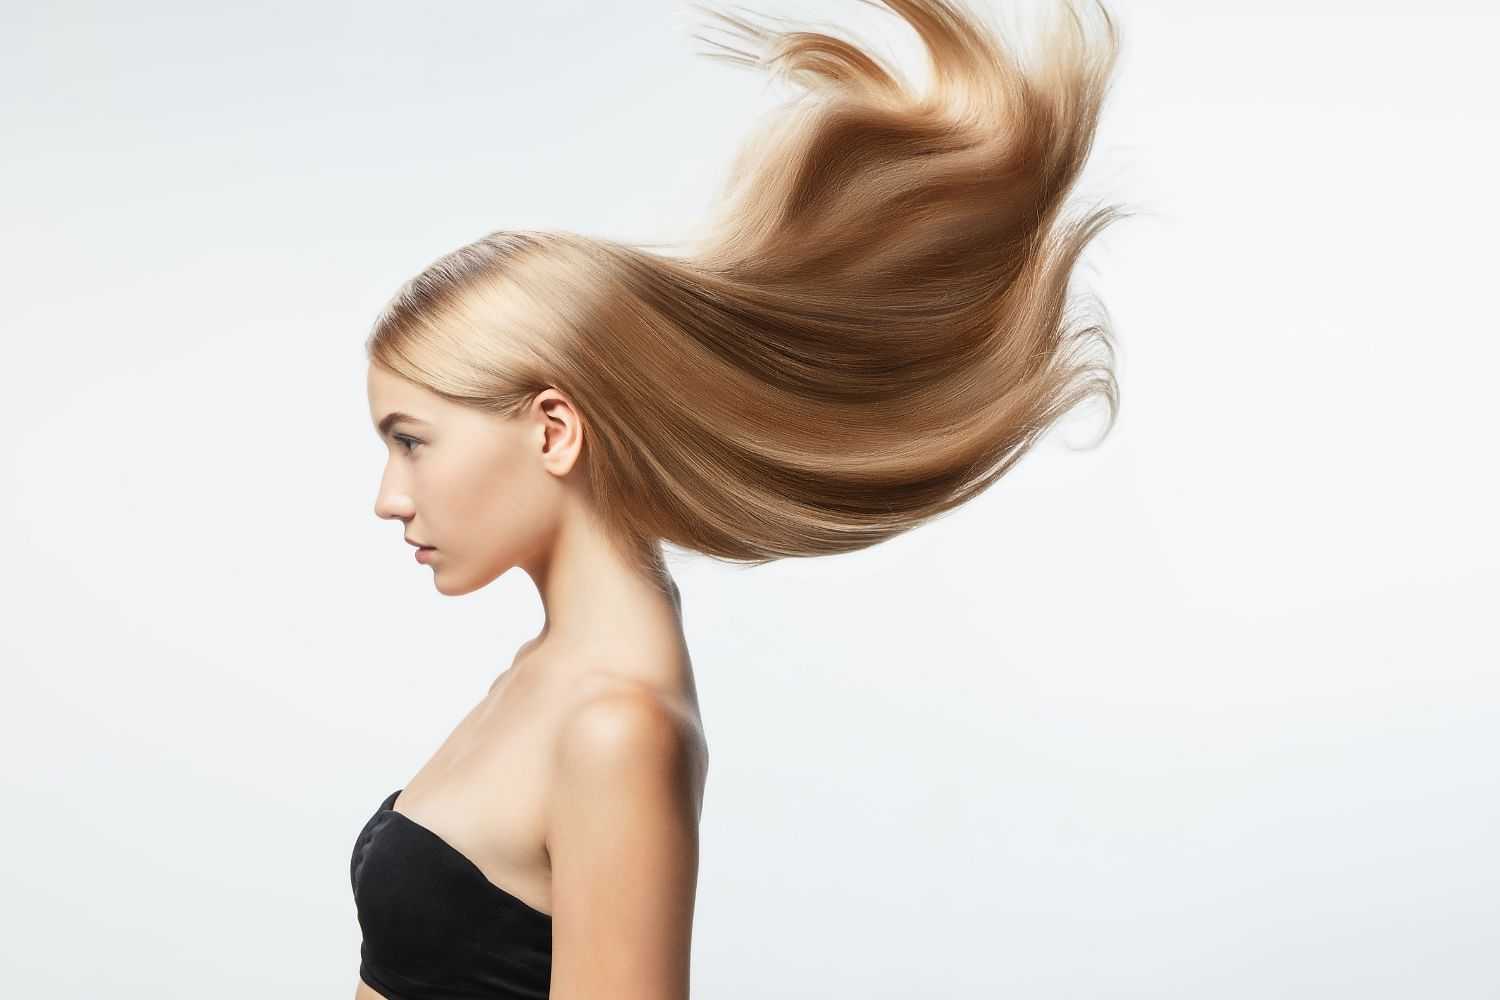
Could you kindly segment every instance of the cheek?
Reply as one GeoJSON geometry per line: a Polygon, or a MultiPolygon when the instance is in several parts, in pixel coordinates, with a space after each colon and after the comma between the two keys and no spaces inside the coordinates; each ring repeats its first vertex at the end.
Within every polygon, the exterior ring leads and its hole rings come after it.
{"type": "Polygon", "coordinates": [[[545,474],[537,474],[512,459],[509,463],[502,457],[490,465],[474,469],[452,496],[452,508],[457,515],[454,526],[463,538],[471,539],[477,555],[509,560],[532,548],[552,528],[555,507],[545,474]]]}

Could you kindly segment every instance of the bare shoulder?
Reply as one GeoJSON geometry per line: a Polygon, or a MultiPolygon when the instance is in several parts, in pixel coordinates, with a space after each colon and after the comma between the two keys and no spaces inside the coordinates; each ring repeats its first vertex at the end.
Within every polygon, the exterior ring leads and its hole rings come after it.
{"type": "Polygon", "coordinates": [[[552,885],[552,997],[629,996],[687,999],[698,862],[703,757],[695,728],[676,706],[670,693],[634,683],[594,685],[588,681],[557,726],[546,835],[552,885]]]}
{"type": "Polygon", "coordinates": [[[559,790],[602,780],[640,780],[654,777],[669,784],[691,800],[696,813],[700,806],[708,762],[707,744],[697,716],[666,693],[631,680],[604,676],[595,679],[559,721],[553,755],[554,778],[559,790]]]}
{"type": "Polygon", "coordinates": [[[641,683],[613,678],[600,678],[564,715],[558,729],[555,761],[560,767],[588,768],[631,760],[687,760],[701,756],[706,760],[707,749],[701,726],[695,715],[669,695],[641,683]]]}

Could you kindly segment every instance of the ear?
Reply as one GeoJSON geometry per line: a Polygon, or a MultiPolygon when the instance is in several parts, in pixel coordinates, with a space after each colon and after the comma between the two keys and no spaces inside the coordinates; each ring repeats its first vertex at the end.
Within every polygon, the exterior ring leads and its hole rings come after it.
{"type": "Polygon", "coordinates": [[[558,477],[566,476],[580,458],[583,446],[584,430],[580,413],[568,397],[555,388],[549,387],[537,395],[531,404],[531,412],[536,417],[540,451],[544,467],[558,477]]]}

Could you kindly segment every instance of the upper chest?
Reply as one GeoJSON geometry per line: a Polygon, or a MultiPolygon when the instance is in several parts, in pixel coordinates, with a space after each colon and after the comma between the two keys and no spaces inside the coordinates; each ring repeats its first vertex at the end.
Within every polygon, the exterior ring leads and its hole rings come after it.
{"type": "Polygon", "coordinates": [[[465,715],[417,772],[405,784],[395,805],[399,811],[437,835],[472,862],[488,880],[540,910],[550,912],[550,870],[545,845],[545,819],[552,741],[564,706],[518,686],[509,687],[502,681],[465,715]]]}
{"type": "MultiPolygon", "coordinates": [[[[509,670],[451,731],[439,747],[403,787],[395,808],[437,835],[472,862],[489,881],[537,909],[551,913],[551,869],[546,847],[546,818],[556,736],[569,714],[590,697],[621,687],[621,680],[602,673],[585,675],[563,684],[524,680],[509,670]]],[[[676,699],[672,704],[690,724],[696,719],[696,701],[676,699]]]]}

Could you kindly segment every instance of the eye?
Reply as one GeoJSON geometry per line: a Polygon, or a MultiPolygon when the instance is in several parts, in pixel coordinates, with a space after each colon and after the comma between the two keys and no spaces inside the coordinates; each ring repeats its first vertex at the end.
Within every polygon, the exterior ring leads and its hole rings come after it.
{"type": "Polygon", "coordinates": [[[392,438],[405,446],[407,454],[411,454],[415,447],[423,443],[405,435],[395,434],[392,438]]]}

